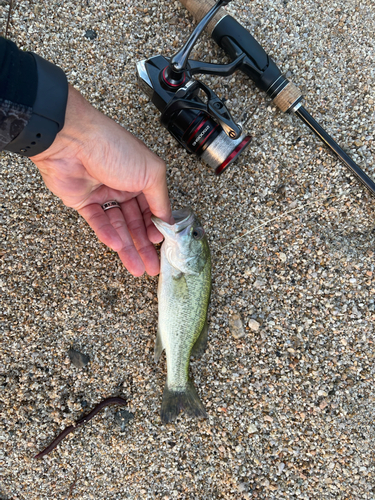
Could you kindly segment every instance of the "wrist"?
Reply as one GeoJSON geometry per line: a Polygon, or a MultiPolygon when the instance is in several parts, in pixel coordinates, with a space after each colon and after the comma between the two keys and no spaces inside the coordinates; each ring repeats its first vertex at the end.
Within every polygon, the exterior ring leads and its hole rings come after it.
{"type": "Polygon", "coordinates": [[[87,140],[87,134],[91,133],[93,118],[92,113],[95,112],[94,108],[83,98],[79,92],[69,84],[64,125],[49,148],[37,155],[30,157],[33,162],[37,162],[53,155],[59,152],[66,147],[72,148],[73,145],[79,148],[84,145],[87,140]]]}

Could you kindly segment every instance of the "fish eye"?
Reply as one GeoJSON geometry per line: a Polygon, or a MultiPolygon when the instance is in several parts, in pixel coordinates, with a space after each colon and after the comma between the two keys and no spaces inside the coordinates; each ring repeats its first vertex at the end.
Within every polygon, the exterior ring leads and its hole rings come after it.
{"type": "Polygon", "coordinates": [[[196,227],[198,228],[194,228],[192,232],[192,235],[194,239],[198,240],[202,239],[204,235],[204,230],[200,227],[196,227]]]}

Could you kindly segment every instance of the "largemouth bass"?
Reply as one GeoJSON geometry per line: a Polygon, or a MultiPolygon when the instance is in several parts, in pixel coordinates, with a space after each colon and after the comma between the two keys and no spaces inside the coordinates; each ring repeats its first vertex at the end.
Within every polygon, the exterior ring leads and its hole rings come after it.
{"type": "Polygon", "coordinates": [[[197,356],[204,352],[207,341],[207,312],[211,288],[211,262],[209,246],[202,226],[190,208],[185,208],[172,213],[176,224],[170,225],[153,216],[152,220],[165,238],[161,248],[161,267],[158,286],[158,330],[155,348],[155,362],[159,360],[161,353],[165,348],[167,364],[167,378],[164,390],[161,411],[161,418],[164,423],[170,422],[183,410],[191,417],[207,417],[206,413],[188,373],[190,356],[197,356]]]}

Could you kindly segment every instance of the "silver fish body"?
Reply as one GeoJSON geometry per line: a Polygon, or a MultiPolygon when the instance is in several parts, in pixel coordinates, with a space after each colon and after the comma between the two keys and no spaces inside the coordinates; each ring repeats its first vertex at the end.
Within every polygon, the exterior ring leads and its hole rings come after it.
{"type": "Polygon", "coordinates": [[[171,213],[177,223],[170,225],[155,217],[151,218],[165,238],[161,251],[161,268],[158,287],[158,331],[155,349],[155,358],[157,362],[164,348],[166,352],[167,366],[167,379],[163,395],[161,414],[162,421],[166,423],[172,420],[183,410],[190,416],[206,417],[206,412],[189,377],[189,363],[191,355],[199,355],[204,351],[207,340],[207,312],[211,288],[211,260],[207,239],[200,223],[190,208],[185,208],[171,213]]]}

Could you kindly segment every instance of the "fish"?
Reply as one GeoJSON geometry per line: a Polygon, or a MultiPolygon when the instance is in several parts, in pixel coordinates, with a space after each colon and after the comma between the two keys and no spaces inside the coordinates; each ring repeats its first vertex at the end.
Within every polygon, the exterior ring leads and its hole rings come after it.
{"type": "Polygon", "coordinates": [[[160,251],[160,272],[158,286],[158,327],[154,355],[156,364],[164,349],[166,354],[167,376],[163,394],[160,416],[163,423],[168,423],[176,418],[182,410],[189,416],[207,418],[206,411],[189,376],[189,364],[191,356],[198,357],[206,350],[208,332],[207,315],[211,291],[211,255],[206,235],[200,222],[189,206],[172,212],[175,223],[169,224],[152,215],[152,221],[165,238],[160,251]]]}

